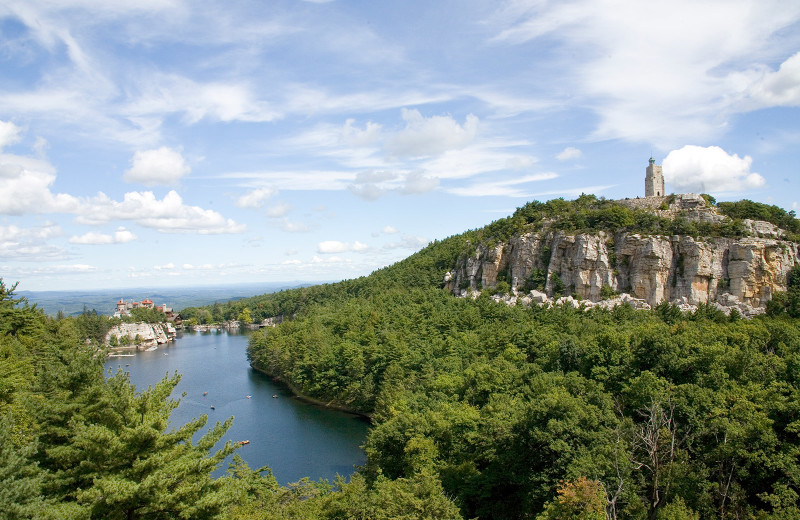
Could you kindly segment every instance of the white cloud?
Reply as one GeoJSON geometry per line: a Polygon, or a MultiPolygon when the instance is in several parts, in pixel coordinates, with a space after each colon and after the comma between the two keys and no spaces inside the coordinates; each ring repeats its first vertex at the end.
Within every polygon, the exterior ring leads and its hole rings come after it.
{"type": "Polygon", "coordinates": [[[22,129],[13,123],[0,120],[0,150],[9,145],[14,144],[20,140],[20,134],[22,129]]]}
{"type": "Polygon", "coordinates": [[[86,224],[100,224],[116,220],[123,221],[134,221],[140,225],[166,233],[190,233],[207,234],[242,233],[246,226],[238,224],[231,219],[227,219],[215,211],[203,209],[199,207],[185,205],[177,192],[172,190],[159,201],[152,192],[127,192],[121,202],[112,200],[102,193],[91,199],[82,210],[77,221],[86,224]]]}
{"type": "Polygon", "coordinates": [[[347,186],[348,190],[360,198],[369,201],[375,201],[387,192],[391,187],[394,181],[399,177],[397,173],[388,171],[365,171],[357,173],[353,182],[347,186]]]}
{"type": "Polygon", "coordinates": [[[359,147],[363,147],[373,145],[380,137],[382,125],[371,122],[367,122],[363,130],[354,126],[355,119],[347,119],[340,132],[340,142],[348,146],[359,147]]]}
{"type": "Polygon", "coordinates": [[[467,116],[463,125],[459,125],[451,116],[434,116],[426,118],[416,109],[402,109],[402,118],[406,123],[406,127],[388,139],[386,145],[386,149],[390,156],[401,157],[415,157],[436,156],[450,150],[457,150],[465,147],[473,141],[478,133],[479,119],[471,113],[467,116]]]}
{"type": "Polygon", "coordinates": [[[396,192],[408,195],[427,193],[436,189],[439,185],[439,179],[427,176],[422,171],[415,171],[402,173],[387,171],[367,171],[358,173],[354,181],[347,187],[351,192],[360,198],[373,202],[388,192],[396,192]]]}
{"type": "MultiPolygon", "coordinates": [[[[225,263],[214,264],[210,263],[198,264],[185,263],[180,267],[186,271],[200,271],[204,272],[209,271],[231,269],[242,267],[243,266],[239,264],[225,263]]],[[[224,272],[219,273],[224,275],[224,272]]]]}
{"type": "Polygon", "coordinates": [[[404,181],[402,186],[397,190],[403,194],[420,194],[427,193],[436,189],[439,185],[439,179],[437,178],[426,176],[420,172],[410,172],[404,176],[404,181]]]}
{"type": "Polygon", "coordinates": [[[708,139],[725,131],[729,118],[737,112],[751,109],[742,104],[742,95],[750,91],[761,106],[783,106],[797,102],[797,90],[790,83],[796,76],[797,63],[792,59],[773,77],[762,78],[766,61],[785,54],[795,40],[778,36],[800,20],[800,4],[773,0],[745,0],[723,3],[711,1],[680,0],[642,3],[637,0],[576,0],[560,2],[544,2],[537,0],[519,0],[505,5],[492,20],[498,29],[495,43],[518,44],[540,38],[560,47],[561,62],[550,63],[556,73],[551,80],[568,84],[573,96],[570,104],[586,106],[600,117],[594,136],[599,139],[622,138],[635,141],[647,140],[665,148],[692,139],[708,139]]]}
{"type": "Polygon", "coordinates": [[[124,179],[128,182],[134,182],[150,186],[162,185],[167,186],[176,184],[181,178],[189,174],[191,169],[184,159],[180,152],[166,147],[162,147],[155,150],[137,151],[131,160],[131,168],[125,172],[124,179]]]}
{"type": "Polygon", "coordinates": [[[784,106],[800,106],[800,51],[782,63],[776,72],[766,72],[763,77],[754,82],[748,89],[748,95],[753,104],[753,108],[784,106]]]}
{"type": "Polygon", "coordinates": [[[429,244],[429,240],[418,236],[404,236],[400,241],[387,244],[382,248],[386,250],[405,249],[415,251],[429,244]]]}
{"type": "Polygon", "coordinates": [[[0,214],[13,215],[33,214],[57,212],[64,212],[68,213],[77,211],[80,205],[79,200],[71,195],[63,194],[54,194],[49,190],[56,178],[53,167],[45,161],[9,154],[1,154],[0,159],[0,214]]]}
{"type": "Polygon", "coordinates": [[[121,227],[115,231],[114,236],[115,243],[127,243],[136,240],[137,236],[130,231],[121,227]]]}
{"type": "Polygon", "coordinates": [[[683,192],[708,193],[723,192],[739,192],[760,187],[765,184],[765,179],[759,174],[751,171],[752,159],[749,155],[741,158],[736,154],[730,155],[718,146],[703,147],[691,145],[687,145],[680,149],[671,151],[663,161],[663,169],[665,181],[670,187],[672,191],[683,192]]]}
{"type": "Polygon", "coordinates": [[[558,174],[551,172],[536,174],[505,180],[496,180],[485,182],[480,182],[469,185],[455,187],[445,190],[451,193],[462,196],[495,196],[518,197],[530,197],[531,193],[527,190],[523,190],[520,186],[529,183],[555,179],[560,176],[558,174]]]}
{"type": "MultiPolygon", "coordinates": [[[[86,224],[103,224],[115,220],[136,222],[143,226],[156,229],[162,232],[193,232],[202,234],[239,233],[244,231],[244,226],[213,211],[183,204],[182,198],[173,189],[161,200],[156,199],[152,192],[127,192],[121,202],[112,200],[102,192],[92,198],[79,198],[65,193],[53,193],[50,187],[56,181],[55,168],[45,160],[10,154],[0,154],[0,214],[11,215],[54,213],[76,214],[78,222],[86,224]]],[[[134,158],[134,176],[144,181],[148,173],[160,169],[161,173],[176,175],[188,170],[180,154],[166,148],[138,153],[134,158]]],[[[117,242],[130,241],[136,237],[122,228],[111,239],[117,242]]],[[[101,242],[107,238],[91,235],[82,237],[72,237],[80,243],[101,242]]]]}
{"type": "Polygon", "coordinates": [[[132,101],[120,110],[129,118],[162,118],[168,114],[182,113],[184,122],[191,125],[203,120],[229,122],[234,121],[263,122],[272,121],[281,115],[267,103],[258,99],[252,88],[244,78],[239,82],[199,82],[192,79],[174,74],[155,74],[139,80],[134,84],[137,89],[133,94],[132,101]]]}
{"type": "Polygon", "coordinates": [[[556,158],[560,161],[564,161],[577,159],[582,157],[582,153],[579,149],[572,147],[566,147],[563,151],[557,154],[556,158]]]}
{"type": "Polygon", "coordinates": [[[29,228],[22,228],[16,225],[0,226],[0,258],[8,259],[40,261],[44,259],[60,259],[64,257],[65,253],[63,249],[57,246],[47,244],[48,239],[61,235],[61,228],[54,224],[44,224],[46,225],[29,228]]]}
{"type": "Polygon", "coordinates": [[[279,203],[272,205],[266,209],[266,216],[270,218],[281,218],[286,216],[291,210],[292,206],[287,203],[279,203]]]}
{"type": "MultiPolygon", "coordinates": [[[[53,193],[50,189],[56,178],[50,165],[42,161],[16,156],[0,155],[0,214],[13,215],[52,213],[76,214],[79,222],[87,224],[103,224],[115,220],[136,222],[143,226],[156,229],[162,232],[195,232],[203,234],[238,233],[243,231],[244,227],[212,210],[206,210],[199,207],[185,205],[176,191],[171,191],[161,200],[156,199],[152,192],[127,192],[122,202],[114,201],[102,192],[90,199],[81,199],[64,193],[53,193]]],[[[131,239],[126,233],[113,237],[116,241],[131,239]]]]}
{"type": "Polygon", "coordinates": [[[324,241],[319,243],[317,249],[320,254],[332,254],[348,252],[363,252],[368,250],[370,247],[357,241],[350,243],[338,241],[324,241]]]}
{"type": "Polygon", "coordinates": [[[114,243],[113,236],[110,235],[92,232],[89,232],[81,236],[74,236],[69,239],[69,242],[73,244],[90,245],[99,245],[110,244],[114,243]]]}
{"type": "Polygon", "coordinates": [[[507,149],[528,146],[526,141],[485,141],[458,151],[449,151],[438,157],[423,162],[420,168],[432,176],[441,179],[463,179],[487,173],[505,171],[511,169],[524,169],[537,162],[538,159],[529,155],[507,151],[507,149]]]}
{"type": "Polygon", "coordinates": [[[382,233],[387,234],[395,234],[399,231],[398,230],[392,226],[388,225],[381,230],[382,233]]]}
{"type": "Polygon", "coordinates": [[[276,194],[277,192],[270,188],[258,188],[247,193],[239,197],[236,201],[236,205],[241,208],[257,208],[262,206],[265,201],[276,194]]]}
{"type": "Polygon", "coordinates": [[[289,218],[284,218],[281,222],[281,230],[291,233],[303,233],[309,231],[309,227],[304,223],[290,220],[289,218]]]}
{"type": "Polygon", "coordinates": [[[54,265],[38,266],[34,268],[30,268],[16,267],[12,269],[2,269],[6,272],[12,271],[15,277],[23,278],[27,279],[36,276],[58,275],[81,274],[95,273],[98,269],[96,266],[85,264],[73,264],[69,265],[54,265]]]}
{"type": "Polygon", "coordinates": [[[314,264],[324,263],[333,264],[347,264],[351,263],[351,260],[343,258],[338,256],[334,256],[323,258],[316,255],[312,257],[311,263],[314,264]]]}
{"type": "Polygon", "coordinates": [[[73,244],[86,245],[103,245],[123,243],[127,243],[136,240],[136,235],[124,228],[119,228],[113,235],[91,232],[85,234],[80,236],[74,236],[69,239],[69,242],[73,244]]]}
{"type": "Polygon", "coordinates": [[[228,179],[236,179],[248,186],[259,186],[268,185],[279,191],[309,190],[313,191],[324,190],[345,190],[353,179],[353,173],[349,171],[323,170],[304,170],[233,172],[222,174],[219,178],[228,179]]]}

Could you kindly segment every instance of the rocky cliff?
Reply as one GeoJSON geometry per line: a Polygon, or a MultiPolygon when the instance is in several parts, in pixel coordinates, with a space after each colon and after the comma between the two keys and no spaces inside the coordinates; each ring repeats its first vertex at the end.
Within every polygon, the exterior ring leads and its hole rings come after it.
{"type": "Polygon", "coordinates": [[[136,348],[140,350],[168,343],[176,338],[176,331],[172,324],[168,322],[166,323],[122,323],[111,328],[106,336],[106,343],[121,348],[136,348]]]}
{"type": "MultiPolygon", "coordinates": [[[[769,223],[748,221],[744,223],[749,236],[740,238],[709,238],[685,236],[648,236],[626,232],[609,233],[605,232],[569,234],[561,231],[548,231],[546,226],[538,230],[515,235],[508,241],[492,245],[478,244],[472,254],[462,256],[445,278],[445,286],[456,295],[488,288],[497,288],[499,283],[508,283],[508,288],[514,295],[526,295],[534,288],[550,296],[573,295],[590,302],[600,301],[614,293],[628,293],[652,306],[664,301],[682,304],[716,303],[724,307],[736,306],[761,308],[771,299],[774,292],[786,290],[788,272],[800,259],[800,251],[797,243],[780,239],[782,231],[769,223]]],[[[651,197],[620,202],[648,208],[663,215],[678,215],[695,220],[718,221],[725,218],[694,196],[683,196],[665,209],[664,198],[651,197]]]]}

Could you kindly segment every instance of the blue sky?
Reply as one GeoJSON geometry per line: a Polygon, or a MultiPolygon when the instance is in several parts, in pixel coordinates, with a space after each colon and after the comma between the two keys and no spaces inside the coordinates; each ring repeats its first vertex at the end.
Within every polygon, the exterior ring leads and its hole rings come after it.
{"type": "Polygon", "coordinates": [[[531,199],[574,198],[583,192],[614,198],[641,196],[648,157],[663,165],[668,192],[707,192],[724,201],[746,198],[798,211],[800,196],[800,1],[746,0],[643,2],[638,0],[392,1],[347,1],[193,2],[186,0],[5,0],[0,6],[0,277],[27,290],[93,289],[353,278],[402,259],[428,243],[502,218],[531,199]]]}

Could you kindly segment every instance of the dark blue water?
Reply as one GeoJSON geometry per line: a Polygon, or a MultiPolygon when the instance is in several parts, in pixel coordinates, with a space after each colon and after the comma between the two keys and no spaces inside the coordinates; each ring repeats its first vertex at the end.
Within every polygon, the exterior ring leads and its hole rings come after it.
{"type": "Polygon", "coordinates": [[[280,484],[294,482],[304,477],[333,479],[337,474],[347,476],[353,473],[354,466],[363,464],[366,459],[360,447],[366,437],[368,424],[359,417],[309,404],[292,397],[290,393],[250,367],[246,357],[248,335],[213,333],[186,333],[175,342],[151,352],[138,352],[132,357],[110,358],[105,365],[114,371],[119,367],[130,373],[130,380],[140,391],[158,382],[168,373],[178,372],[182,377],[172,398],[186,394],[171,417],[171,423],[177,426],[208,413],[208,426],[233,416],[235,420],[223,440],[239,441],[250,440],[250,444],[242,446],[237,452],[254,469],[269,465],[280,484]]]}

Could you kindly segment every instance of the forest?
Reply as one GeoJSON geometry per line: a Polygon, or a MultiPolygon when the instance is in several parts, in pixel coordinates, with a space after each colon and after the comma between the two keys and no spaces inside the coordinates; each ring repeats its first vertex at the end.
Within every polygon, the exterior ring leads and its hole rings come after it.
{"type": "MultiPolygon", "coordinates": [[[[656,230],[694,224],[663,222],[586,195],[574,202],[529,203],[509,218],[431,244],[411,257],[361,278],[185,310],[185,318],[220,321],[249,315],[253,321],[282,315],[283,322],[252,335],[248,355],[253,366],[302,394],[368,415],[373,423],[364,447],[368,462],[348,479],[278,485],[267,467],[251,469],[236,455],[224,476],[213,480],[210,475],[237,446],[212,449],[230,423],[219,423],[197,442],[191,438],[207,421],[206,417],[167,431],[167,418],[177,402],[169,397],[180,375],[169,376],[148,391],[134,392],[124,373],[103,375],[103,351],[95,341],[99,318],[89,312],[77,317],[49,317],[14,294],[14,286],[0,285],[0,433],[6,441],[0,449],[0,518],[95,518],[392,519],[433,518],[528,519],[800,519],[800,264],[789,273],[786,292],[777,294],[763,315],[749,320],[702,305],[689,314],[666,302],[647,312],[622,305],[611,310],[507,305],[493,300],[490,288],[475,298],[457,298],[442,289],[442,276],[462,253],[481,241],[497,240],[546,219],[565,229],[650,226],[656,230]]],[[[744,204],[736,209],[739,219],[766,208],[744,204]]],[[[721,234],[741,232],[734,219],[715,230],[721,234]]]]}
{"type": "MultiPolygon", "coordinates": [[[[374,423],[365,446],[369,461],[361,473],[368,484],[380,478],[411,479],[424,474],[436,479],[459,507],[464,518],[569,518],[561,513],[548,516],[568,493],[588,493],[579,503],[595,503],[608,518],[798,518],[800,407],[800,331],[798,319],[777,308],[770,315],[751,320],[733,319],[708,306],[687,315],[667,303],[648,313],[621,306],[612,311],[505,306],[484,295],[475,300],[455,298],[437,289],[386,290],[336,303],[311,305],[292,320],[251,339],[250,356],[253,365],[309,396],[341,404],[371,416],[374,423]]],[[[800,268],[796,268],[791,292],[800,292],[800,268]]]]}

